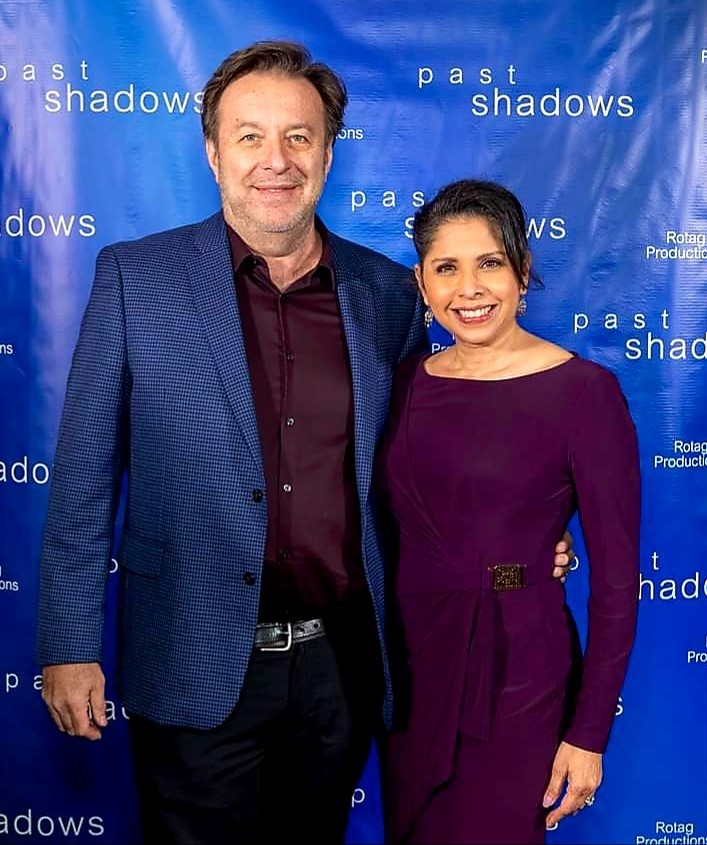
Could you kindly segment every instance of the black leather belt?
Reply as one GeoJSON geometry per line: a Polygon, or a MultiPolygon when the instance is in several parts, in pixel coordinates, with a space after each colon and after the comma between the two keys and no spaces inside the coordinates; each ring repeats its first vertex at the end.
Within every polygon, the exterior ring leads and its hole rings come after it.
{"type": "Polygon", "coordinates": [[[321,618],[295,622],[279,623],[261,623],[256,626],[254,647],[264,651],[288,651],[296,643],[316,639],[325,635],[324,625],[321,618]]]}

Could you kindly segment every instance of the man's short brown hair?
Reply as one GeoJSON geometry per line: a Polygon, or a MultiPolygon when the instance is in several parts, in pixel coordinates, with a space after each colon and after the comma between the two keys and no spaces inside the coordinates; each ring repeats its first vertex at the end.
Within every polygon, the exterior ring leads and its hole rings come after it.
{"type": "Polygon", "coordinates": [[[309,81],[319,93],[324,105],[327,143],[333,143],[343,124],[347,95],[345,85],[338,75],[325,64],[312,61],[311,55],[305,47],[297,43],[284,41],[260,41],[231,54],[220,64],[207,83],[203,91],[201,118],[203,133],[207,140],[216,141],[218,128],[218,109],[221,96],[231,82],[253,72],[272,72],[309,81]]]}

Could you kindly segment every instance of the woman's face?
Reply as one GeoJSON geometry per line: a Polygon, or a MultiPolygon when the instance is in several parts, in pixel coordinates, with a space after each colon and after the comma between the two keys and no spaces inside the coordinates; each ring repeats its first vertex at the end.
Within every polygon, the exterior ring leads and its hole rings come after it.
{"type": "Polygon", "coordinates": [[[502,246],[484,217],[473,217],[448,221],[440,225],[421,265],[415,267],[416,278],[425,303],[430,307],[438,323],[455,336],[456,342],[477,345],[489,345],[516,327],[516,312],[520,296],[527,288],[528,263],[520,286],[502,246]]]}

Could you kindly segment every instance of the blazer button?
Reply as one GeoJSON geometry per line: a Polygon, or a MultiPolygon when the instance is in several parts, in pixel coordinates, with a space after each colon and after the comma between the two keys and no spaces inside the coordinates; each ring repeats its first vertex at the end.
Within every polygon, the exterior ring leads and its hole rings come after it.
{"type": "Polygon", "coordinates": [[[263,491],[260,489],[253,489],[252,492],[252,501],[257,503],[262,501],[263,497],[263,491]]]}
{"type": "Polygon", "coordinates": [[[249,586],[254,585],[256,581],[254,574],[250,572],[245,572],[242,579],[245,584],[249,586]]]}

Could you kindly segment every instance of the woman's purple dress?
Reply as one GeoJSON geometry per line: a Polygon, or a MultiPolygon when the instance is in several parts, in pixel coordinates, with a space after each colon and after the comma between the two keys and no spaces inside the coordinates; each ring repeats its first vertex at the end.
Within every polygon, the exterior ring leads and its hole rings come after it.
{"type": "Polygon", "coordinates": [[[399,558],[394,590],[405,653],[396,670],[406,683],[406,724],[391,733],[385,754],[385,796],[389,839],[395,843],[535,843],[544,841],[543,796],[559,740],[596,752],[604,751],[633,641],[637,600],[640,481],[635,430],[616,377],[598,365],[576,356],[549,370],[500,381],[431,377],[419,356],[401,365],[377,470],[399,535],[399,558]],[[552,578],[554,547],[578,507],[590,561],[589,640],[582,663],[562,583],[552,578]]]}

